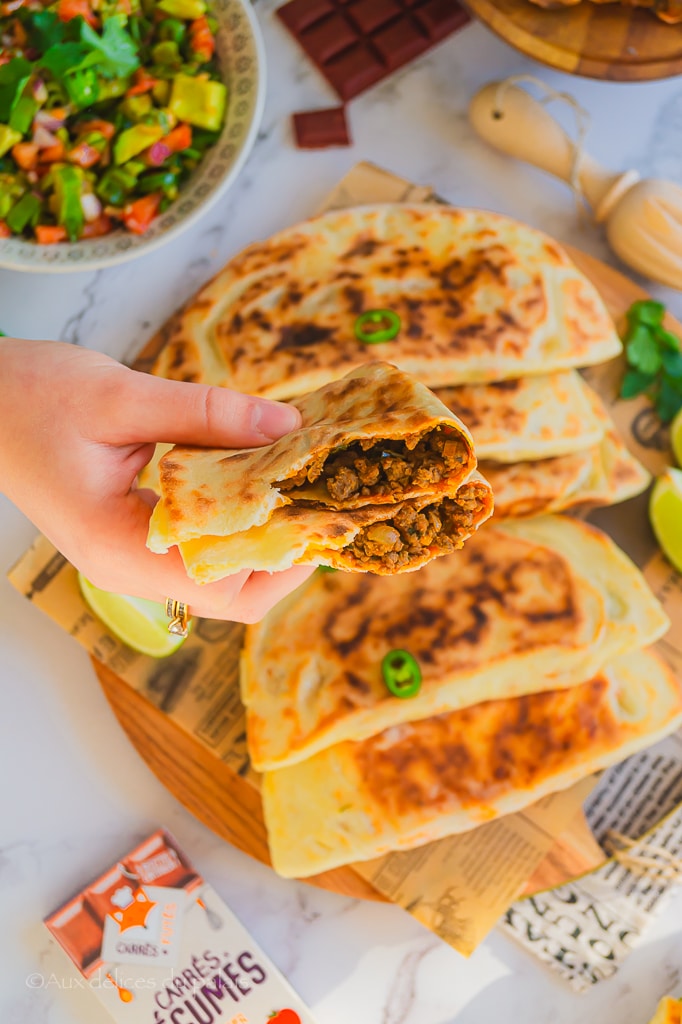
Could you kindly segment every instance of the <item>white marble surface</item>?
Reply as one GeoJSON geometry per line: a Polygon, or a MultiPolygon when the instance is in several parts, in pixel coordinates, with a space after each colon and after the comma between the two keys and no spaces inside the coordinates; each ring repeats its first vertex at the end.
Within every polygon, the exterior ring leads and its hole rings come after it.
{"type": "MultiPolygon", "coordinates": [[[[322,1024],[491,1024],[503,1019],[533,1024],[645,1023],[664,991],[682,992],[682,895],[676,899],[616,977],[577,997],[502,934],[494,933],[467,962],[396,908],[358,903],[282,880],[221,842],[175,803],[134,752],[109,711],[84,652],[11,589],[3,573],[32,541],[34,528],[0,496],[0,684],[4,693],[0,718],[0,1012],[1,1024],[99,1024],[98,1010],[80,1008],[63,985],[29,988],[28,977],[45,969],[48,941],[39,921],[96,872],[159,824],[166,824],[315,1011],[322,1024]]],[[[682,179],[682,80],[630,86],[573,79],[530,64],[479,25],[469,26],[423,59],[352,103],[349,111],[354,147],[313,153],[295,150],[290,138],[289,113],[334,102],[325,83],[305,61],[273,16],[274,3],[259,0],[257,7],[270,64],[267,104],[258,142],[235,187],[203,220],[160,252],[105,272],[48,277],[0,272],[0,327],[19,336],[64,339],[126,358],[134,354],[156,326],[231,254],[314,210],[351,164],[366,158],[422,183],[431,183],[450,201],[508,212],[608,260],[606,245],[595,229],[577,219],[568,188],[495,154],[475,138],[466,120],[467,98],[484,81],[527,70],[574,94],[592,114],[589,150],[614,169],[636,166],[646,175],[682,179]]],[[[682,293],[657,291],[682,317],[682,293]]]]}

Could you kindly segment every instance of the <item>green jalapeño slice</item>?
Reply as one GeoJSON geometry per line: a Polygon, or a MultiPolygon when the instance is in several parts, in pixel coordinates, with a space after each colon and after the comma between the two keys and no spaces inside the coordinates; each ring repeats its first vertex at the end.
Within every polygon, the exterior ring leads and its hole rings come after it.
{"type": "Polygon", "coordinates": [[[401,698],[408,698],[416,696],[421,687],[422,677],[418,661],[408,652],[401,649],[395,649],[386,654],[382,660],[381,667],[384,681],[389,691],[395,696],[401,698]]]}
{"type": "Polygon", "coordinates": [[[400,329],[401,323],[400,318],[394,311],[387,309],[368,310],[359,316],[355,322],[354,329],[356,338],[364,344],[378,344],[394,340],[400,329]]]}

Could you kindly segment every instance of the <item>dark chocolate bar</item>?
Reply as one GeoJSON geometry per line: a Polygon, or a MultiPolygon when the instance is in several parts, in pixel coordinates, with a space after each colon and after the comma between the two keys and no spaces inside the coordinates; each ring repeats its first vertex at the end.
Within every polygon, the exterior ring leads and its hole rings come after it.
{"type": "Polygon", "coordinates": [[[456,0],[290,0],[275,12],[342,99],[348,101],[424,52],[453,32],[467,24],[471,17],[456,0]]]}

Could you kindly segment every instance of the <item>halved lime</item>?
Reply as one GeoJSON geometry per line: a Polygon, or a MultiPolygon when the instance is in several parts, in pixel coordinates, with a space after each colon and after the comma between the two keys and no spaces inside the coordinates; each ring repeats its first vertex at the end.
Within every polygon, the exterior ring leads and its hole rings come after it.
{"type": "Polygon", "coordinates": [[[670,437],[672,449],[678,466],[682,466],[682,410],[680,410],[673,419],[670,429],[670,437]]]}
{"type": "Polygon", "coordinates": [[[669,467],[655,482],[652,490],[649,507],[650,520],[657,539],[665,555],[678,571],[682,573],[682,470],[669,467]]]}
{"type": "Polygon", "coordinates": [[[156,658],[166,657],[178,649],[184,642],[185,638],[168,632],[168,622],[163,605],[149,600],[113,593],[97,588],[79,572],[78,581],[83,598],[94,613],[122,642],[138,652],[156,658]]]}

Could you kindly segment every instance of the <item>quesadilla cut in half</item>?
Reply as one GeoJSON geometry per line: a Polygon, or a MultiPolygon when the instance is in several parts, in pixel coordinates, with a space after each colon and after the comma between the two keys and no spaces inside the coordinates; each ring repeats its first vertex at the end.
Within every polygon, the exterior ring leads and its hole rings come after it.
{"type": "Polygon", "coordinates": [[[485,701],[574,685],[593,675],[613,657],[656,641],[668,627],[668,620],[637,568],[606,534],[576,519],[554,516],[489,525],[472,536],[455,556],[434,559],[416,573],[405,573],[389,579],[366,573],[317,573],[269,612],[261,622],[247,628],[241,668],[241,695],[247,710],[248,747],[255,769],[273,769],[311,757],[316,752],[344,740],[365,738],[389,727],[485,701]],[[409,699],[392,695],[384,679],[381,661],[394,650],[408,651],[421,670],[421,688],[409,699]]]}
{"type": "Polygon", "coordinates": [[[669,734],[682,724],[682,686],[664,662],[651,651],[636,651],[615,660],[588,681],[571,688],[488,702],[413,723],[396,726],[361,742],[343,742],[299,764],[265,774],[261,790],[273,867],[287,878],[307,876],[345,864],[377,857],[390,851],[411,848],[476,827],[502,815],[512,813],[591,774],[616,763],[669,734]]]}
{"type": "Polygon", "coordinates": [[[591,390],[577,371],[568,370],[534,377],[526,377],[486,384],[474,384],[436,390],[436,394],[447,407],[465,422],[473,435],[478,459],[493,460],[505,463],[548,458],[583,450],[599,444],[605,432],[605,420],[595,412],[591,400],[591,390]]]}
{"type": "Polygon", "coordinates": [[[164,552],[172,545],[203,537],[226,537],[265,524],[276,509],[286,506],[347,510],[453,493],[477,468],[473,442],[467,427],[422,384],[390,364],[376,363],[359,369],[293,402],[302,414],[302,426],[270,445],[240,452],[175,446],[159,463],[161,497],[152,514],[147,544],[153,551],[164,552]]]}
{"type": "Polygon", "coordinates": [[[157,341],[164,346],[152,372],[164,377],[223,385],[247,393],[287,399],[316,389],[359,365],[387,359],[432,387],[514,378],[603,362],[623,349],[601,297],[556,242],[539,231],[497,213],[435,205],[393,204],[333,211],[287,229],[268,240],[252,245],[235,258],[164,326],[157,341]],[[365,318],[388,312],[394,328],[373,330],[365,318]]]}
{"type": "Polygon", "coordinates": [[[391,505],[376,505],[343,511],[292,504],[276,509],[265,524],[227,537],[202,537],[178,545],[188,576],[198,583],[210,583],[243,569],[281,571],[297,564],[324,565],[349,571],[365,571],[383,575],[416,570],[433,558],[456,551],[493,512],[493,495],[488,482],[476,472],[449,496],[414,499],[391,505]]]}

